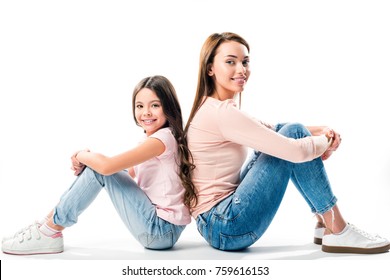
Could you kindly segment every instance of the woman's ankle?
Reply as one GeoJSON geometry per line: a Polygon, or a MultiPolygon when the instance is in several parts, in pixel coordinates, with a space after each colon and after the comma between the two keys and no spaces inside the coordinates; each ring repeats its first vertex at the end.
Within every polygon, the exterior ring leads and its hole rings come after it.
{"type": "Polygon", "coordinates": [[[335,206],[325,213],[321,215],[322,219],[326,229],[324,233],[324,235],[333,234],[337,234],[343,231],[347,224],[344,220],[336,204],[335,206]]]}

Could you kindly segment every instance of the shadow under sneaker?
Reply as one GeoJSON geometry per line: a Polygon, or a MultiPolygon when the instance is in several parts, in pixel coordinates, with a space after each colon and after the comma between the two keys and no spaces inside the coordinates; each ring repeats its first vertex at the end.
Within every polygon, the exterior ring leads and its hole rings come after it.
{"type": "Polygon", "coordinates": [[[377,235],[371,235],[361,230],[355,226],[351,224],[347,224],[344,230],[338,234],[334,234],[324,235],[322,239],[322,251],[332,253],[348,253],[367,254],[371,254],[384,253],[389,251],[390,247],[390,243],[388,240],[377,235]]]}
{"type": "Polygon", "coordinates": [[[38,222],[33,224],[19,232],[12,238],[7,239],[2,242],[2,252],[9,254],[21,255],[44,254],[50,254],[59,253],[63,252],[64,248],[63,238],[62,233],[57,234],[52,237],[47,236],[40,232],[38,222]]]}

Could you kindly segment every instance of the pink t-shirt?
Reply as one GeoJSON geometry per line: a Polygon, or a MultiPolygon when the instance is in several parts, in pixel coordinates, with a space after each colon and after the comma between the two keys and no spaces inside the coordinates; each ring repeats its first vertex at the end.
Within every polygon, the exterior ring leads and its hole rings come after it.
{"type": "Polygon", "coordinates": [[[297,139],[288,138],[276,132],[268,126],[239,110],[233,100],[220,101],[214,98],[208,97],[198,111],[190,124],[188,132],[188,145],[194,159],[195,169],[193,173],[193,182],[198,192],[198,205],[193,209],[192,216],[196,218],[200,214],[208,210],[235,191],[239,183],[240,171],[246,159],[249,148],[292,162],[302,162],[309,161],[320,156],[329,146],[326,136],[314,136],[297,139]]]}
{"type": "Polygon", "coordinates": [[[159,139],[165,146],[165,150],[160,156],[153,158],[134,167],[134,169],[139,187],[145,192],[155,206],[156,206],[157,216],[176,225],[185,225],[191,223],[191,217],[188,209],[183,202],[184,188],[178,175],[179,168],[176,162],[176,159],[178,152],[177,142],[169,128],[163,128],[148,137],[159,139]]]}

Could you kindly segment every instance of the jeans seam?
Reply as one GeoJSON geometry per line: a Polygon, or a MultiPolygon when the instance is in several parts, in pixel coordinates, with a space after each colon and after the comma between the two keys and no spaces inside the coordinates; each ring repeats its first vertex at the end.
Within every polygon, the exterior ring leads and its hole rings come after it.
{"type": "Polygon", "coordinates": [[[322,209],[316,211],[317,214],[323,214],[327,212],[331,209],[336,205],[337,199],[335,196],[333,196],[329,203],[322,209]]]}

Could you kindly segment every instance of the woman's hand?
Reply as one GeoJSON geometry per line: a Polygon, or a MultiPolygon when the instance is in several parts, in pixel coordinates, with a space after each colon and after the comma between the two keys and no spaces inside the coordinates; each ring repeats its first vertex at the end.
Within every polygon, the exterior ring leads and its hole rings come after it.
{"type": "Polygon", "coordinates": [[[326,126],[309,126],[308,129],[311,133],[313,135],[326,135],[326,136],[331,143],[331,144],[328,149],[324,152],[322,156],[321,155],[322,160],[326,160],[331,156],[334,151],[336,151],[341,143],[341,137],[339,133],[330,128],[326,126]]]}
{"type": "Polygon", "coordinates": [[[324,152],[322,156],[321,155],[322,160],[326,160],[331,156],[334,151],[336,151],[341,143],[341,138],[340,134],[336,132],[332,129],[328,127],[326,127],[325,126],[324,131],[323,135],[324,133],[330,142],[331,140],[331,144],[328,149],[324,152]]]}
{"type": "Polygon", "coordinates": [[[87,149],[85,150],[81,150],[74,153],[71,157],[71,164],[72,164],[71,168],[74,172],[74,175],[77,176],[81,174],[84,169],[85,169],[86,165],[82,163],[77,159],[77,155],[81,152],[84,151],[88,152],[91,150],[87,149]]]}

